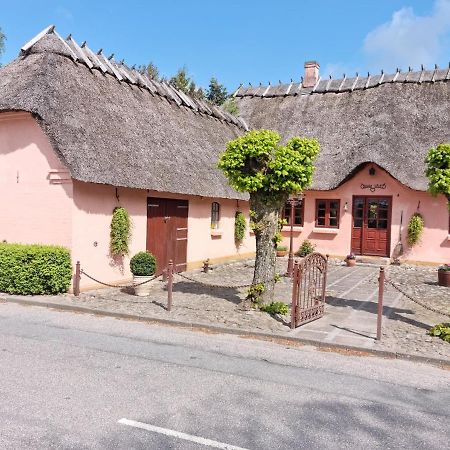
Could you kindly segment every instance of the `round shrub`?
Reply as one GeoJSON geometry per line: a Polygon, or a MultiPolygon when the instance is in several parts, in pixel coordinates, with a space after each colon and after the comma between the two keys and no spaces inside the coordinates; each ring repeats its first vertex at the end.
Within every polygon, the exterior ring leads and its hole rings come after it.
{"type": "Polygon", "coordinates": [[[299,249],[296,254],[296,255],[300,257],[304,257],[314,252],[315,248],[315,244],[314,246],[309,240],[304,240],[301,245],[299,249]]]}
{"type": "Polygon", "coordinates": [[[156,260],[154,256],[149,252],[144,252],[144,251],[136,254],[131,258],[130,263],[130,269],[133,275],[138,276],[150,276],[154,274],[156,270],[156,260]]]}

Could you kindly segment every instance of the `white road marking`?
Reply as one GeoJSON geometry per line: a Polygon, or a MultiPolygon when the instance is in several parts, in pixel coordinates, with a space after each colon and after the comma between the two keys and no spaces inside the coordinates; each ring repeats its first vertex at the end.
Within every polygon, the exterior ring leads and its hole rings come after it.
{"type": "Polygon", "coordinates": [[[117,422],[121,424],[130,426],[148,431],[157,433],[201,444],[207,446],[221,449],[232,450],[249,450],[244,448],[235,446],[204,438],[184,433],[169,429],[163,428],[148,424],[123,418],[117,422]]]}

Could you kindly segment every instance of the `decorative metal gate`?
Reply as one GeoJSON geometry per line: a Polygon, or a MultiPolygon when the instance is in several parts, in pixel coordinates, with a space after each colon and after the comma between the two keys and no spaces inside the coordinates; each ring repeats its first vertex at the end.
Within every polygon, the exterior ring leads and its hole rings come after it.
{"type": "Polygon", "coordinates": [[[299,326],[320,318],[324,313],[324,309],[326,289],[327,274],[328,254],[326,257],[319,253],[312,253],[304,258],[300,263],[296,262],[294,266],[293,277],[292,303],[291,306],[291,328],[295,328],[299,326]]]}

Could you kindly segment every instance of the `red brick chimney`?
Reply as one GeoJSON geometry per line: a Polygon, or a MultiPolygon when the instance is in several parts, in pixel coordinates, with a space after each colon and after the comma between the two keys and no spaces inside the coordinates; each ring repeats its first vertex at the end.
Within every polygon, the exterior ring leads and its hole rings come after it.
{"type": "Polygon", "coordinates": [[[319,78],[319,63],[315,61],[309,61],[304,63],[304,72],[303,87],[314,87],[317,82],[319,78]]]}

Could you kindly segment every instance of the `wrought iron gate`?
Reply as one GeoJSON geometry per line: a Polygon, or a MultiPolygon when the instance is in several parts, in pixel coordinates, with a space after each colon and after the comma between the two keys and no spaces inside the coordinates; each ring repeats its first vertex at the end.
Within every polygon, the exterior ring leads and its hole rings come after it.
{"type": "Polygon", "coordinates": [[[299,326],[320,318],[324,313],[327,274],[328,254],[326,257],[319,253],[312,253],[304,258],[300,263],[295,262],[293,274],[293,283],[291,313],[291,328],[295,328],[299,326]]]}

